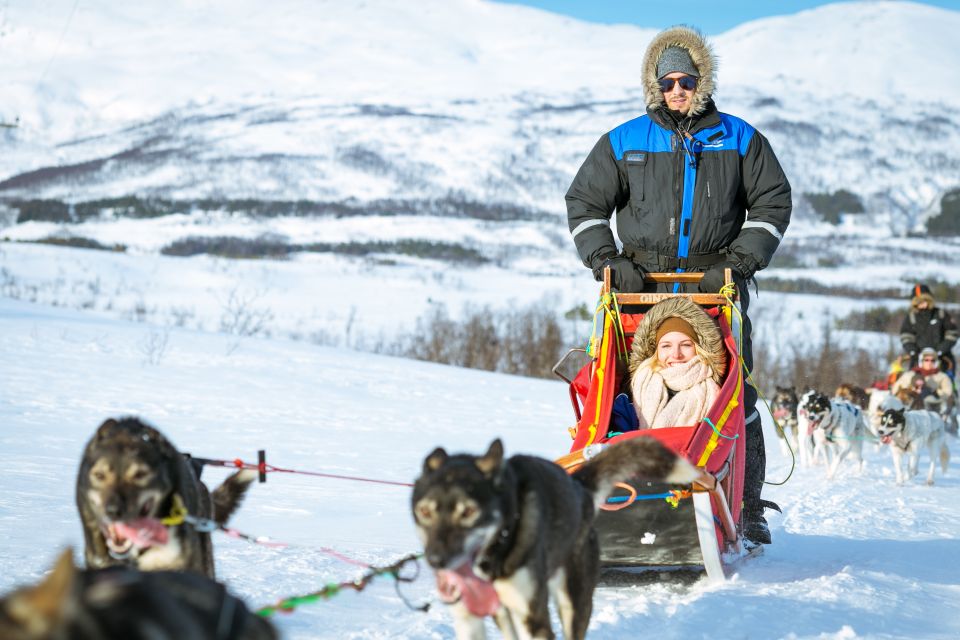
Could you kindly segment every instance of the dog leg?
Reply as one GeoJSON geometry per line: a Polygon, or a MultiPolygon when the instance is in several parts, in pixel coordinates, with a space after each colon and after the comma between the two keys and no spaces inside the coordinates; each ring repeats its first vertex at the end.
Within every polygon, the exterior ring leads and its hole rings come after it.
{"type": "Polygon", "coordinates": [[[815,466],[815,445],[810,435],[803,435],[801,438],[801,454],[803,463],[805,467],[810,467],[815,466]]]}
{"type": "Polygon", "coordinates": [[[467,607],[461,600],[450,606],[454,620],[454,628],[457,640],[486,640],[486,633],[483,618],[475,616],[469,611],[467,607]]]}
{"type": "Polygon", "coordinates": [[[930,461],[928,473],[926,480],[926,484],[930,486],[934,485],[934,474],[936,466],[936,445],[928,447],[930,461]]]}
{"type": "Polygon", "coordinates": [[[586,636],[593,607],[593,592],[599,576],[599,547],[596,533],[591,531],[581,547],[574,550],[566,564],[566,570],[557,571],[563,578],[558,580],[556,576],[551,581],[551,594],[554,599],[561,621],[564,640],[583,640],[586,636]]]}
{"type": "Polygon", "coordinates": [[[850,450],[850,446],[845,446],[845,447],[835,452],[833,459],[831,462],[828,474],[828,479],[833,479],[842,461],[846,457],[850,450]]]}
{"type": "Polygon", "coordinates": [[[789,457],[790,454],[787,439],[782,437],[778,437],[779,447],[781,452],[784,457],[789,457]]]}
{"type": "Polygon", "coordinates": [[[555,603],[558,614],[560,618],[564,639],[575,637],[572,632],[575,611],[568,588],[568,579],[567,572],[561,567],[550,580],[549,585],[550,593],[555,603]]]}
{"type": "Polygon", "coordinates": [[[525,640],[536,638],[540,639],[553,640],[555,637],[550,626],[547,584],[538,581],[531,567],[523,567],[515,572],[509,579],[495,580],[493,585],[503,606],[509,610],[518,638],[525,640]]]}
{"type": "Polygon", "coordinates": [[[946,443],[947,442],[941,441],[939,454],[941,465],[942,473],[946,475],[950,459],[950,453],[946,443]]]}
{"type": "Polygon", "coordinates": [[[908,451],[908,473],[910,478],[914,477],[918,474],[919,458],[919,451],[916,447],[912,446],[908,451]]]}
{"type": "Polygon", "coordinates": [[[904,482],[904,477],[902,467],[902,452],[898,449],[896,445],[891,444],[891,451],[894,467],[897,485],[902,485],[904,482]]]}
{"type": "Polygon", "coordinates": [[[494,619],[498,628],[503,636],[505,640],[517,640],[518,636],[513,619],[509,611],[504,607],[500,607],[494,615],[494,619]]]}

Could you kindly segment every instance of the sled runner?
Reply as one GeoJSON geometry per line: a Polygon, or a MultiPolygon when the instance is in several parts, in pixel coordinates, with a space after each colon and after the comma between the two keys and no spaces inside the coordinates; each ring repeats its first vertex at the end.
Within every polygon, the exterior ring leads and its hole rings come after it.
{"type": "MultiPolygon", "coordinates": [[[[738,529],[743,491],[744,451],[743,370],[739,360],[740,318],[736,304],[722,294],[612,293],[607,269],[595,320],[594,334],[588,348],[569,352],[553,370],[569,383],[576,425],[569,430],[574,442],[569,453],[556,460],[570,472],[604,447],[636,437],[653,437],[701,469],[702,477],[691,485],[675,486],[634,480],[620,485],[598,516],[596,524],[600,542],[603,567],[634,568],[703,567],[711,579],[724,580],[724,566],[738,560],[742,554],[738,529]],[[615,398],[623,387],[633,334],[644,314],[653,304],[674,296],[686,296],[703,308],[717,322],[728,356],[728,368],[716,400],[699,424],[619,432],[611,429],[615,398]]],[[[648,283],[697,283],[703,275],[698,273],[659,273],[646,276],[648,283]]],[[[729,269],[725,280],[732,291],[729,269]]]]}

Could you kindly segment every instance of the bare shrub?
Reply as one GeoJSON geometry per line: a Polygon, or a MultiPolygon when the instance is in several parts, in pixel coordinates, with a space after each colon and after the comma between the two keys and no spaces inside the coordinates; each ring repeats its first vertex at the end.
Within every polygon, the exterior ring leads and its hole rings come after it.
{"type": "Polygon", "coordinates": [[[195,317],[195,312],[193,308],[173,306],[171,307],[169,312],[172,318],[174,326],[179,327],[186,327],[188,322],[195,317]]]}
{"type": "Polygon", "coordinates": [[[459,332],[461,346],[460,365],[466,367],[492,371],[497,370],[500,355],[498,330],[494,319],[488,309],[483,309],[468,314],[459,332]]]}
{"type": "Polygon", "coordinates": [[[533,377],[552,377],[551,370],[567,345],[559,322],[552,312],[535,306],[524,309],[494,312],[488,307],[464,309],[462,320],[452,320],[443,304],[432,306],[428,313],[417,321],[416,330],[411,334],[401,335],[393,345],[380,342],[377,350],[417,359],[465,367],[533,377]]]}
{"type": "Polygon", "coordinates": [[[142,323],[146,321],[148,313],[150,312],[143,298],[140,296],[129,312],[129,317],[134,321],[142,323]]]}
{"type": "Polygon", "coordinates": [[[875,306],[860,310],[855,310],[843,317],[835,319],[837,329],[871,331],[889,334],[898,334],[905,315],[905,309],[892,310],[884,306],[875,306]]]}
{"type": "Polygon", "coordinates": [[[267,327],[274,316],[271,310],[267,307],[258,306],[257,302],[265,293],[256,291],[246,293],[236,288],[231,290],[226,301],[222,304],[219,330],[234,337],[227,347],[227,355],[235,352],[243,338],[269,334],[267,327]]]}
{"type": "Polygon", "coordinates": [[[401,336],[399,340],[401,344],[407,344],[398,350],[400,354],[411,358],[446,364],[460,364],[458,357],[460,338],[459,325],[450,318],[444,304],[432,305],[426,316],[417,319],[415,332],[411,335],[401,336]]]}
{"type": "Polygon", "coordinates": [[[165,353],[169,339],[169,331],[165,329],[161,331],[157,330],[150,330],[140,345],[140,349],[144,357],[144,364],[156,366],[160,363],[165,353]]]}
{"type": "Polygon", "coordinates": [[[251,337],[265,332],[267,325],[274,317],[271,309],[256,305],[259,299],[263,297],[264,292],[244,292],[236,288],[231,290],[226,301],[222,304],[219,330],[224,333],[240,337],[251,337]]]}

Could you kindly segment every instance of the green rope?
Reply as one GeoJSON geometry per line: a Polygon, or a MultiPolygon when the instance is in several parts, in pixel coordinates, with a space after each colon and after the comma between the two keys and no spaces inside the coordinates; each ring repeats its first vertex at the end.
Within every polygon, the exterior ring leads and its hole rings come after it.
{"type": "Polygon", "coordinates": [[[739,433],[732,436],[727,436],[721,433],[712,421],[708,417],[704,417],[703,420],[705,422],[712,428],[715,434],[722,438],[731,440],[735,440],[739,438],[739,433]]]}
{"type": "MultiPolygon", "coordinates": [[[[765,480],[762,483],[773,486],[781,486],[787,483],[792,476],[796,468],[796,455],[779,422],[774,417],[773,422],[779,433],[786,443],[791,455],[791,468],[786,478],[779,482],[773,482],[765,480]]],[[[738,350],[737,357],[742,370],[746,372],[748,382],[755,390],[772,418],[773,412],[766,398],[755,381],[751,371],[746,366],[741,355],[738,350]]],[[[739,337],[738,346],[742,346],[742,336],[743,316],[731,297],[733,286],[729,287],[725,286],[721,291],[731,308],[739,318],[739,337]]]]}
{"type": "Polygon", "coordinates": [[[360,592],[377,576],[388,575],[394,578],[398,595],[410,607],[425,612],[430,605],[413,606],[398,589],[401,582],[413,582],[419,574],[419,565],[418,561],[424,553],[416,553],[404,557],[390,565],[383,567],[373,567],[355,580],[336,583],[329,583],[319,590],[311,593],[292,596],[282,599],[275,604],[262,607],[254,612],[257,616],[269,617],[278,612],[289,613],[301,605],[330,599],[346,589],[350,589],[360,592]],[[402,576],[401,572],[408,563],[413,563],[416,570],[413,576],[402,576]]]}

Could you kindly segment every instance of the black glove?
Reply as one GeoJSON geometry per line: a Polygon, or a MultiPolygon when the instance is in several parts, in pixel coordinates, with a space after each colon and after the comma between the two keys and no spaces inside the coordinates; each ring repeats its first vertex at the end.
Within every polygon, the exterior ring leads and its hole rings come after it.
{"type": "Polygon", "coordinates": [[[718,293],[725,283],[724,278],[724,269],[730,268],[733,281],[739,293],[746,291],[746,277],[742,270],[742,265],[731,261],[723,261],[715,265],[705,272],[698,286],[700,292],[705,293],[718,293]]]}
{"type": "Polygon", "coordinates": [[[611,284],[613,289],[619,292],[626,293],[639,292],[643,291],[645,284],[643,279],[646,272],[643,268],[638,266],[629,259],[622,256],[614,256],[606,259],[600,267],[594,270],[595,279],[602,281],[604,267],[611,267],[611,284]]]}

